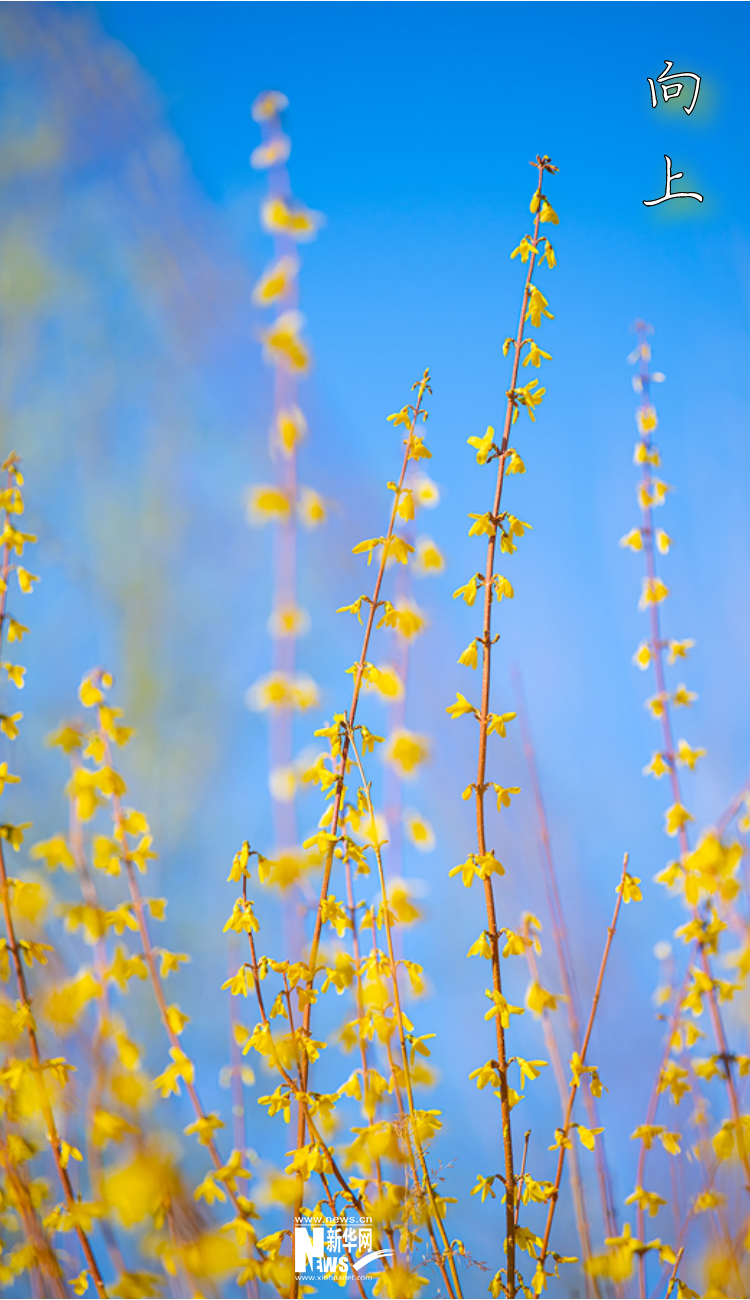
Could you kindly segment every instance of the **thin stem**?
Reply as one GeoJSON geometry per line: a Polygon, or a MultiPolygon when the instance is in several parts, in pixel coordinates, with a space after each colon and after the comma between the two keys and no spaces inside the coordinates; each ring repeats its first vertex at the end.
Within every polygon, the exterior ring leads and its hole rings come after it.
{"type": "MultiPolygon", "coordinates": [[[[544,1236],[539,1258],[539,1267],[543,1270],[547,1258],[552,1225],[558,1200],[565,1159],[565,1155],[574,1104],[579,1084],[580,1073],[575,1073],[570,1085],[568,1103],[560,1136],[560,1148],[554,1185],[550,1197],[544,1236]]],[[[612,920],[608,930],[598,977],[593,997],[587,1026],[579,1054],[581,1066],[585,1066],[587,1053],[601,994],[605,972],[623,899],[624,885],[628,863],[628,854],[625,854],[622,873],[612,920]]]]}
{"type": "Polygon", "coordinates": [[[677,1253],[674,1265],[670,1276],[665,1294],[665,1300],[670,1300],[671,1293],[677,1279],[677,1275],[680,1263],[684,1253],[684,1247],[681,1247],[677,1253]]]}
{"type": "MultiPolygon", "coordinates": [[[[388,895],[379,843],[374,837],[373,846],[377,862],[382,901],[383,916],[394,1001],[394,1006],[411,1126],[411,1133],[422,1173],[422,1187],[427,1193],[433,1215],[437,1223],[451,1273],[452,1282],[451,1295],[461,1297],[462,1293],[452,1251],[435,1196],[419,1134],[402,1009],[388,900],[388,895]]],[[[348,725],[350,749],[359,771],[373,830],[375,826],[375,814],[369,786],[354,738],[353,729],[348,725]]]]}
{"type": "MultiPolygon", "coordinates": [[[[478,854],[486,855],[485,806],[487,750],[491,672],[493,583],[497,530],[497,524],[488,539],[484,575],[484,604],[482,637],[482,678],[477,769],[475,790],[478,854]]],[[[515,1241],[516,1237],[515,1180],[505,1032],[499,1015],[495,1018],[505,1172],[506,1206],[506,1293],[511,1299],[516,1293],[515,1241]]],[[[517,410],[515,394],[524,336],[524,327],[538,251],[542,185],[547,160],[537,157],[538,182],[536,192],[536,213],[527,274],[522,297],[512,368],[511,383],[507,395],[502,442],[499,452],[492,518],[496,522],[500,513],[510,430],[517,410]]],[[[498,995],[502,995],[498,930],[494,894],[491,877],[483,880],[491,955],[493,990],[498,995]]]]}
{"type": "MultiPolygon", "coordinates": [[[[580,1001],[570,949],[569,935],[563,911],[535,752],[525,700],[520,670],[515,666],[512,671],[523,744],[535,801],[542,854],[543,871],[555,945],[564,993],[570,1034],[574,1051],[580,1049],[580,1001]]],[[[606,1236],[617,1236],[618,1227],[611,1181],[603,1136],[595,1149],[595,1163],[606,1236]]],[[[584,1087],[583,1095],[589,1126],[595,1128],[599,1127],[598,1107],[589,1087],[584,1087]]]]}

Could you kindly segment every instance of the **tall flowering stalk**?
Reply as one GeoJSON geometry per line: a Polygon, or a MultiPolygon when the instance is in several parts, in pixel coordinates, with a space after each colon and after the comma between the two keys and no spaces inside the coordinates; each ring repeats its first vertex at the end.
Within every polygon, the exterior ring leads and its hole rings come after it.
{"type": "MultiPolygon", "coordinates": [[[[316,733],[330,743],[302,778],[319,786],[330,801],[317,830],[302,846],[316,854],[323,871],[318,901],[313,914],[309,956],[279,961],[259,952],[255,935],[260,928],[247,893],[252,852],[247,844],[236,858],[230,878],[242,882],[243,894],[235,904],[232,928],[246,930],[250,955],[227,985],[235,996],[255,993],[261,1020],[251,1029],[238,1026],[244,1052],[254,1048],[277,1075],[277,1087],[258,1101],[289,1124],[296,1106],[296,1135],[284,1179],[278,1175],[273,1182],[276,1199],[300,1212],[312,1178],[324,1191],[318,1208],[334,1229],[342,1209],[352,1206],[371,1221],[384,1255],[381,1287],[389,1297],[413,1296],[425,1283],[410,1262],[424,1226],[432,1256],[449,1296],[462,1294],[453,1249],[444,1226],[446,1202],[427,1163],[426,1146],[441,1126],[440,1112],[418,1108],[414,1089],[429,1079],[419,1060],[429,1056],[428,1034],[416,1034],[404,1008],[404,980],[417,994],[422,988],[422,968],[399,954],[393,927],[411,923],[419,915],[403,882],[387,880],[383,857],[384,838],[364,766],[368,755],[384,741],[359,720],[364,688],[372,688],[387,700],[393,694],[394,668],[371,661],[374,633],[379,629],[397,630],[409,638],[423,622],[397,585],[392,601],[385,598],[384,583],[389,562],[404,567],[416,551],[403,532],[415,516],[413,469],[431,455],[421,432],[429,377],[427,371],[416,385],[416,400],[389,418],[396,428],[404,426],[404,451],[399,478],[387,484],[393,495],[386,533],[358,544],[353,552],[378,561],[373,590],[340,611],[353,613],[365,625],[359,658],[349,670],[354,678],[350,708],[316,733]],[[343,1023],[338,1035],[344,1050],[358,1049],[360,1065],[334,1092],[323,1094],[313,1088],[312,1069],[329,1044],[313,1037],[313,1011],[328,991],[353,995],[356,1015],[343,1023]],[[344,1149],[327,1141],[323,1130],[347,1099],[361,1103],[364,1123],[352,1127],[354,1141],[344,1149]],[[356,898],[356,878],[368,875],[373,857],[377,867],[377,894],[369,900],[356,898]],[[262,985],[273,976],[277,995],[262,985]]],[[[424,742],[399,727],[384,748],[390,762],[409,771],[424,757],[424,742]]],[[[285,1229],[260,1242],[280,1264],[292,1265],[283,1252],[285,1229]]],[[[278,881],[277,864],[259,856],[258,873],[261,883],[278,881]]],[[[292,1276],[290,1294],[297,1295],[298,1281],[292,1276]]]]}
{"type": "MultiPolygon", "coordinates": [[[[516,716],[514,712],[495,713],[490,710],[491,663],[494,640],[492,621],[493,602],[514,595],[510,581],[495,570],[496,551],[511,555],[528,526],[501,506],[506,473],[525,472],[521,457],[509,444],[511,429],[523,407],[532,420],[546,390],[538,387],[538,379],[519,386],[519,375],[524,347],[529,347],[522,364],[539,368],[542,358],[550,359],[533,337],[524,337],[527,322],[539,329],[543,316],[552,319],[546,298],[532,279],[539,264],[545,260],[551,269],[556,260],[549,237],[539,233],[543,223],[558,224],[558,218],[543,192],[544,177],[558,171],[546,155],[536,157],[537,185],[530,205],[534,218],[533,235],[524,237],[512,256],[520,255],[523,263],[528,263],[516,336],[505,340],[504,353],[512,350],[511,378],[506,403],[502,437],[498,446],[492,425],[483,438],[470,438],[479,465],[498,462],[491,509],[474,515],[470,535],[487,537],[484,572],[475,574],[454,593],[472,607],[480,590],[483,594],[483,620],[481,634],[473,638],[459,662],[476,669],[481,646],[482,678],[480,706],[473,706],[461,693],[447,711],[454,718],[472,714],[479,723],[477,778],[464,792],[464,798],[475,797],[477,850],[450,874],[460,874],[467,888],[477,878],[483,882],[487,927],[479,941],[480,950],[491,962],[493,988],[486,993],[492,1005],[485,1018],[494,1020],[497,1059],[487,1063],[500,1101],[506,1211],[505,1266],[496,1277],[507,1297],[515,1296],[517,1288],[516,1249],[516,1187],[511,1120],[512,1091],[508,1077],[510,1061],[506,1046],[506,1034],[512,1014],[523,1014],[522,1008],[512,1006],[503,995],[500,938],[508,930],[498,924],[492,875],[502,876],[504,869],[488,845],[486,822],[486,793],[493,787],[499,809],[510,804],[510,796],[518,791],[487,780],[487,756],[489,735],[505,736],[507,724],[516,716]]],[[[525,950],[523,939],[518,947],[508,935],[503,955],[525,950]]]]}
{"type": "Polygon", "coordinates": [[[310,370],[310,349],[301,335],[304,322],[299,310],[299,244],[314,239],[322,218],[293,197],[287,166],[292,143],[282,128],[282,115],[289,103],[281,92],[270,91],[256,97],[252,115],[262,128],[263,142],[251,153],[251,166],[268,174],[268,193],[261,207],[262,226],[273,238],[274,258],[254,288],[253,299],[257,307],[274,311],[275,317],[262,333],[264,359],[273,368],[274,388],[273,414],[270,435],[270,454],[277,467],[276,482],[253,485],[248,494],[248,516],[254,524],[276,524],[273,570],[273,605],[268,624],[272,645],[272,672],[255,683],[248,696],[252,707],[270,711],[270,786],[274,823],[275,859],[285,856],[287,871],[293,876],[301,870],[296,809],[296,794],[300,775],[294,764],[294,714],[317,703],[317,691],[310,677],[297,670],[296,640],[309,629],[310,617],[298,602],[298,527],[315,528],[326,517],[323,499],[313,488],[299,484],[298,449],[307,432],[307,420],[299,405],[298,384],[310,370]]]}
{"type": "MultiPolygon", "coordinates": [[[[639,606],[649,617],[649,635],[638,646],[633,660],[642,671],[653,668],[656,691],[646,704],[660,728],[661,743],[643,772],[658,779],[666,777],[673,801],[665,812],[665,834],[677,840],[681,856],[655,878],[681,894],[692,918],[676,932],[688,946],[688,965],[674,1004],[661,1067],[651,1095],[646,1121],[632,1136],[642,1141],[635,1190],[627,1202],[637,1205],[637,1238],[642,1247],[646,1210],[653,1216],[665,1202],[644,1186],[647,1155],[656,1137],[673,1159],[680,1153],[682,1136],[655,1123],[660,1095],[668,1090],[677,1105],[690,1089],[691,1068],[698,1076],[723,1078],[730,1115],[713,1141],[720,1161],[735,1153],[741,1164],[746,1188],[750,1193],[750,1168],[747,1133],[738,1095],[737,1070],[746,1071],[745,1059],[730,1051],[720,1005],[732,998],[741,985],[714,976],[713,964],[726,923],[722,916],[740,890],[735,876],[741,859],[740,845],[725,846],[715,830],[704,835],[696,848],[690,846],[689,824],[695,819],[684,804],[680,768],[694,769],[706,751],[674,736],[673,709],[691,706],[696,696],[683,682],[668,690],[666,667],[685,660],[695,641],[665,638],[661,625],[661,609],[670,592],[658,572],[657,556],[669,554],[672,539],[655,523],[654,511],[664,503],[670,488],[657,474],[661,458],[653,438],[658,422],[651,386],[665,377],[651,371],[650,325],[636,321],[637,345],[629,360],[639,366],[633,383],[641,398],[636,417],[639,435],[634,458],[641,471],[638,493],[642,524],[621,538],[621,545],[644,555],[646,569],[639,606]],[[706,1035],[694,1022],[707,1008],[715,1044],[715,1054],[686,1068],[678,1058],[706,1035]]],[[[701,1209],[715,1208],[720,1202],[711,1190],[704,1193],[701,1209]]],[[[645,1249],[639,1249],[639,1282],[645,1289],[645,1249]]]]}
{"type": "MultiPolygon", "coordinates": [[[[17,909],[24,884],[8,875],[2,840],[19,850],[26,827],[5,823],[0,829],[0,893],[6,936],[2,943],[4,978],[8,977],[9,958],[15,976],[17,997],[14,1027],[27,1035],[29,1058],[7,1062],[0,1079],[7,1092],[3,1109],[6,1117],[13,1119],[22,1092],[30,1087],[37,1094],[34,1109],[39,1111],[63,1195],[63,1201],[44,1222],[47,1229],[74,1229],[84,1257],[86,1268],[99,1297],[107,1297],[102,1275],[90,1241],[92,1219],[100,1215],[97,1206],[82,1203],[75,1193],[68,1168],[72,1148],[62,1140],[52,1100],[52,1087],[64,1089],[74,1068],[64,1057],[44,1059],[28,975],[23,967],[33,968],[35,962],[46,966],[50,945],[19,938],[17,909]]],[[[26,545],[37,538],[17,528],[13,517],[24,513],[23,482],[18,456],[11,454],[1,466],[7,477],[0,504],[4,514],[4,526],[0,541],[2,548],[2,571],[0,579],[0,643],[20,642],[29,630],[7,610],[10,575],[14,573],[21,593],[28,594],[39,579],[22,565],[13,563],[13,554],[20,557],[26,545]]],[[[32,1229],[34,1263],[46,1271],[57,1294],[66,1294],[58,1262],[37,1227],[33,1203],[24,1207],[32,1229]]],[[[14,739],[22,713],[3,714],[0,724],[6,736],[14,739]]],[[[25,669],[18,665],[3,663],[9,682],[22,687],[25,669]]],[[[2,789],[21,780],[9,772],[7,762],[0,763],[0,782],[2,789]]],[[[3,1162],[9,1176],[13,1176],[13,1163],[8,1153],[3,1162]]],[[[17,1180],[16,1197],[22,1197],[22,1180],[17,1180]]]]}

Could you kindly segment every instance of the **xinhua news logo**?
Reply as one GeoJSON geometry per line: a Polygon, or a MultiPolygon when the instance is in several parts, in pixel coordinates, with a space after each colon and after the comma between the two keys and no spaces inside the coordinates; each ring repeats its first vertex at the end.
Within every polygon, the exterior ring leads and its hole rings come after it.
{"type": "Polygon", "coordinates": [[[372,1219],[359,1216],[341,1216],[337,1219],[303,1215],[295,1217],[294,1237],[295,1257],[295,1273],[300,1280],[318,1281],[325,1275],[339,1278],[353,1271],[360,1276],[372,1276],[364,1270],[376,1261],[392,1256],[393,1250],[372,1250],[372,1219]]]}

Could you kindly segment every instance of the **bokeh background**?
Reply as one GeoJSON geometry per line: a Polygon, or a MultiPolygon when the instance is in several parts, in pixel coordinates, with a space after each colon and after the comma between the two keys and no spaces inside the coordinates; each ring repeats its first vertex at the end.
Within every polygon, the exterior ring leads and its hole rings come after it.
{"type": "MultiPolygon", "coordinates": [[[[637,315],[653,323],[664,478],[675,487],[660,521],[678,543],[661,568],[671,590],[665,630],[697,641],[685,678],[700,697],[682,731],[709,756],[685,787],[699,826],[712,823],[745,779],[750,758],[750,578],[748,316],[750,268],[746,147],[745,3],[114,3],[0,5],[0,411],[4,445],[23,454],[42,582],[34,599],[15,820],[32,819],[40,838],[63,824],[63,768],[43,739],[75,706],[83,672],[104,663],[138,733],[125,767],[138,801],[148,807],[160,855],[155,891],[170,897],[167,946],[193,953],[192,965],[172,979],[189,1012],[207,1108],[227,1104],[217,1079],[229,1052],[228,1014],[216,1010],[228,953],[220,931],[231,904],[226,867],[243,837],[261,846],[271,838],[266,720],[245,708],[245,691],[268,667],[271,531],[249,529],[242,501],[246,485],[269,477],[270,372],[262,365],[252,286],[271,253],[257,215],[266,182],[247,163],[259,136],[249,108],[259,90],[278,87],[288,95],[294,190],[328,221],[303,258],[302,303],[316,364],[302,395],[310,431],[300,471],[330,502],[327,527],[302,539],[301,596],[313,619],[299,659],[320,684],[321,706],[299,723],[299,747],[347,701],[358,630],[332,611],[367,589],[352,544],[380,532],[400,444],[384,417],[401,406],[426,364],[434,377],[428,434],[442,502],[425,523],[449,560],[446,572],[418,590],[432,627],[414,648],[408,721],[431,737],[432,757],[413,794],[438,834],[435,852],[405,862],[420,887],[427,920],[405,942],[430,975],[431,999],[420,1010],[420,1030],[434,1029],[446,1191],[463,1199],[452,1229],[494,1273],[500,1232],[498,1204],[466,1200],[498,1134],[492,1098],[477,1095],[466,1074],[484,1060],[483,971],[463,958],[482,925],[477,901],[446,874],[471,848],[471,813],[459,798],[474,768],[472,727],[443,713],[469,675],[456,664],[477,619],[450,595],[479,564],[465,515],[484,508],[489,484],[465,441],[501,419],[508,369],[499,349],[515,325],[521,272],[508,254],[529,227],[530,159],[545,151],[561,168],[548,190],[562,221],[554,239],[559,266],[543,280],[556,319],[544,325],[547,395],[537,423],[517,426],[527,474],[511,481],[509,508],[533,525],[508,567],[517,597],[502,606],[494,692],[497,707],[512,708],[511,665],[521,668],[584,1002],[592,986],[624,849],[644,883],[645,903],[623,914],[592,1052],[609,1090],[602,1107],[618,1203],[632,1190],[636,1152],[627,1135],[642,1121],[661,1043],[651,999],[658,971],[652,947],[684,919],[652,878],[671,855],[661,830],[665,791],[640,775],[659,739],[642,701],[652,689],[630,660],[646,626],[637,609],[641,564],[616,542],[637,521],[629,327],[637,315]],[[703,77],[696,111],[651,102],[647,82],[668,60],[703,77]],[[663,191],[665,153],[704,200],[642,206],[663,191]]],[[[533,805],[517,732],[502,747],[498,780],[525,788],[510,814],[492,824],[496,850],[509,869],[499,892],[508,924],[528,907],[546,922],[533,805]]],[[[521,1125],[532,1128],[535,1176],[545,1176],[556,1104],[551,1084],[539,1083],[521,1125]]],[[[524,1056],[543,1055],[531,1016],[513,1032],[524,1056]]],[[[264,1156],[280,1146],[252,1117],[249,1141],[264,1156]]],[[[272,941],[283,941],[279,909],[271,898],[261,907],[272,941]]],[[[313,794],[301,806],[311,827],[320,811],[313,794]]],[[[562,1213],[556,1235],[572,1240],[572,1216],[562,1213]]],[[[374,730],[384,725],[381,706],[366,703],[374,730]]],[[[138,1015],[154,1017],[145,994],[138,1015]]]]}

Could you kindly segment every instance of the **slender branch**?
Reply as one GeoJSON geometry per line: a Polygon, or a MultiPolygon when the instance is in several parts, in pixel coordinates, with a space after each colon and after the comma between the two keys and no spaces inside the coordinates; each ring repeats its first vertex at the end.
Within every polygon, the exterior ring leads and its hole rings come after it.
{"type": "Polygon", "coordinates": [[[674,1265],[670,1276],[665,1294],[665,1300],[670,1300],[671,1293],[677,1279],[677,1275],[679,1267],[685,1248],[681,1247],[677,1253],[674,1265]]]}
{"type": "MultiPolygon", "coordinates": [[[[544,1236],[539,1258],[539,1268],[543,1270],[547,1258],[552,1225],[558,1200],[574,1103],[579,1085],[580,1073],[575,1073],[570,1085],[568,1103],[560,1136],[560,1147],[557,1167],[553,1190],[550,1197],[544,1236]]],[[[585,1066],[588,1049],[601,994],[605,972],[623,899],[625,880],[627,874],[628,854],[624,856],[623,868],[611,924],[608,928],[606,940],[590,1011],[588,1022],[579,1054],[581,1066],[585,1066]]]]}
{"type": "MultiPolygon", "coordinates": [[[[419,1134],[402,1009],[389,908],[388,895],[380,846],[374,836],[373,846],[377,863],[381,895],[396,1020],[411,1126],[411,1134],[417,1153],[422,1173],[422,1186],[428,1197],[433,1215],[437,1223],[450,1269],[453,1286],[450,1291],[451,1295],[461,1297],[462,1293],[452,1251],[435,1196],[419,1134]]],[[[359,771],[373,830],[375,826],[375,814],[370,791],[351,725],[347,725],[350,750],[359,771]]]]}

